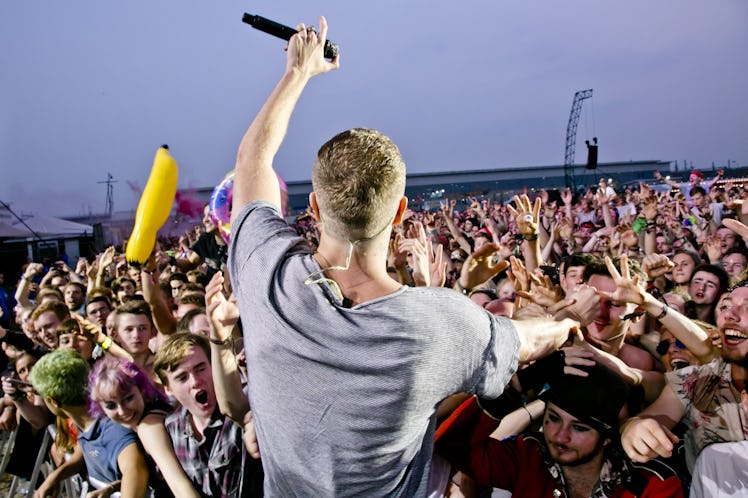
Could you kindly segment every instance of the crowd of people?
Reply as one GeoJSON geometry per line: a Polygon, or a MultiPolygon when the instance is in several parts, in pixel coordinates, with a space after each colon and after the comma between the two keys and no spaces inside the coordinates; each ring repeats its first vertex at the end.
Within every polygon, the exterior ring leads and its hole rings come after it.
{"type": "Polygon", "coordinates": [[[146,265],[127,265],[121,246],[79,260],[73,269],[65,261],[29,262],[8,278],[17,283],[3,301],[0,336],[5,365],[0,430],[19,432],[7,472],[28,478],[45,430],[53,430],[52,471],[33,485],[38,497],[54,496],[66,478],[81,473],[92,486],[92,496],[328,496],[417,496],[620,497],[736,496],[748,492],[743,462],[748,434],[748,248],[748,192],[719,173],[709,182],[697,171],[679,185],[660,175],[636,187],[614,189],[603,180],[584,191],[519,192],[508,205],[475,196],[466,205],[446,198],[438,211],[410,210],[403,196],[405,169],[396,146],[380,133],[360,128],[339,134],[320,148],[312,174],[314,189],[307,213],[288,222],[280,216],[278,186],[271,164],[307,80],[340,65],[322,57],[327,25],[322,17],[319,32],[301,25],[289,44],[287,70],[240,143],[236,173],[230,245],[222,238],[206,205],[202,224],[176,241],[161,239],[146,265]]]}

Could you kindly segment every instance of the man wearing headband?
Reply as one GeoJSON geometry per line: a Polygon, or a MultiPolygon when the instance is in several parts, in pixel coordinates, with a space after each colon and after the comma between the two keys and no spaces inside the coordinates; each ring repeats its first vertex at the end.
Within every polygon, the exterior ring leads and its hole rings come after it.
{"type": "Polygon", "coordinates": [[[321,232],[318,249],[314,254],[307,243],[281,218],[278,180],[271,164],[284,138],[293,108],[311,77],[339,68],[338,56],[328,62],[322,55],[328,24],[321,17],[319,32],[302,26],[289,41],[285,73],[243,137],[236,159],[229,268],[245,331],[250,403],[265,474],[265,492],[271,496],[426,496],[436,416],[435,408],[445,397],[458,392],[478,393],[488,397],[498,397],[520,361],[529,361],[557,349],[567,338],[575,320],[536,319],[520,322],[494,316],[452,289],[430,287],[406,288],[388,276],[386,262],[392,226],[400,223],[407,206],[404,163],[396,144],[378,131],[360,128],[341,132],[320,148],[312,171],[311,207],[321,232]]]}
{"type": "MultiPolygon", "coordinates": [[[[539,375],[547,380],[538,397],[546,402],[541,433],[532,433],[500,441],[490,437],[503,415],[513,408],[521,407],[520,394],[511,388],[496,401],[470,399],[455,411],[439,430],[436,443],[437,451],[455,466],[480,484],[510,491],[515,497],[598,497],[611,496],[632,497],[636,496],[683,497],[680,481],[670,468],[656,461],[647,467],[633,464],[625,455],[619,445],[617,432],[618,415],[628,395],[628,387],[618,375],[599,364],[588,367],[579,367],[587,376],[547,372],[547,362],[541,372],[526,373],[535,377],[539,375]],[[480,407],[486,405],[487,413],[480,407]]],[[[528,376],[521,381],[524,389],[528,376]]]]}

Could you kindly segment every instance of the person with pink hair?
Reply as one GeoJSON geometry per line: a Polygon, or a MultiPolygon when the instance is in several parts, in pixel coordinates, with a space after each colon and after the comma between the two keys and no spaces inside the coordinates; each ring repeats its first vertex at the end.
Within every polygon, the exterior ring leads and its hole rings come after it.
{"type": "Polygon", "coordinates": [[[164,425],[165,418],[173,410],[167,398],[150,380],[145,372],[136,364],[128,360],[108,356],[97,362],[90,374],[89,383],[91,387],[91,402],[90,411],[93,416],[104,415],[113,421],[136,432],[150,460],[151,479],[149,483],[154,490],[154,496],[170,496],[166,487],[176,496],[183,498],[200,496],[185,473],[176,456],[164,425]],[[153,470],[157,467],[161,477],[153,470]]]}

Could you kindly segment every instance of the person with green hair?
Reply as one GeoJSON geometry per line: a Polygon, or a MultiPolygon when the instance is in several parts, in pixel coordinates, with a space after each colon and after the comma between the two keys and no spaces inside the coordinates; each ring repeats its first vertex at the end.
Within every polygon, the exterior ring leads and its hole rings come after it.
{"type": "Polygon", "coordinates": [[[29,378],[36,392],[42,396],[47,407],[58,417],[71,420],[79,430],[78,440],[71,458],[50,473],[34,495],[40,497],[55,495],[60,483],[66,478],[85,471],[89,477],[89,482],[97,489],[107,488],[109,493],[119,489],[122,497],[145,497],[148,487],[148,472],[145,458],[138,444],[137,435],[131,430],[118,425],[107,418],[95,418],[89,413],[88,364],[73,350],[57,350],[42,357],[34,366],[29,378]]]}

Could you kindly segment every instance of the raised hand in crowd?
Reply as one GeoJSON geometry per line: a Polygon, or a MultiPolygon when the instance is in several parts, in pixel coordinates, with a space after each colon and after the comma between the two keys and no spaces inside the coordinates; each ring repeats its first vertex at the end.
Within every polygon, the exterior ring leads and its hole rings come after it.
{"type": "Polygon", "coordinates": [[[105,272],[109,270],[111,265],[114,263],[117,252],[115,246],[109,246],[103,252],[99,261],[99,268],[100,272],[105,272]]]}
{"type": "Polygon", "coordinates": [[[430,280],[430,286],[440,287],[446,284],[447,265],[448,256],[447,256],[443,246],[428,239],[426,243],[426,249],[429,260],[430,280]]]}
{"type": "Polygon", "coordinates": [[[619,235],[620,246],[619,249],[618,254],[628,253],[629,254],[638,252],[639,248],[639,237],[630,225],[622,224],[617,227],[616,231],[619,235]]]}
{"type": "Polygon", "coordinates": [[[564,298],[563,291],[559,285],[555,285],[547,275],[538,275],[534,273],[528,274],[530,282],[530,291],[518,290],[516,292],[518,296],[528,300],[544,308],[551,308],[564,298]]]}
{"type": "Polygon", "coordinates": [[[705,250],[709,263],[714,264],[720,264],[723,255],[721,247],[722,243],[720,239],[716,234],[706,236],[706,241],[703,246],[705,250]]]}
{"type": "Polygon", "coordinates": [[[641,305],[644,301],[645,291],[639,284],[639,275],[631,277],[628,262],[628,256],[624,254],[620,258],[620,264],[621,270],[619,274],[610,257],[605,256],[605,263],[616,286],[616,291],[610,292],[598,291],[598,295],[609,301],[623,303],[631,303],[637,305],[641,305]]]}
{"type": "Polygon", "coordinates": [[[422,224],[423,222],[424,228],[428,231],[433,231],[436,227],[436,218],[434,214],[426,210],[423,214],[422,224]]]}
{"type": "Polygon", "coordinates": [[[32,289],[32,284],[35,284],[34,279],[43,272],[43,264],[33,262],[28,264],[17,287],[14,297],[16,301],[20,306],[27,307],[31,307],[33,303],[29,300],[29,296],[32,289]]]}
{"type": "Polygon", "coordinates": [[[241,377],[234,349],[234,340],[240,337],[240,333],[236,327],[240,319],[239,310],[233,295],[228,298],[224,295],[224,279],[222,271],[218,271],[213,276],[206,288],[205,301],[210,324],[211,364],[216,392],[216,396],[221,412],[233,420],[238,424],[242,424],[245,416],[250,408],[247,398],[243,395],[241,377]]]}
{"type": "Polygon", "coordinates": [[[406,225],[416,218],[415,213],[412,209],[408,208],[404,211],[401,221],[403,225],[406,225]]]}
{"type": "Polygon", "coordinates": [[[600,207],[609,203],[612,199],[611,195],[608,194],[604,188],[598,188],[594,195],[594,200],[596,205],[600,207]]]}
{"type": "Polygon", "coordinates": [[[473,253],[469,255],[463,264],[460,275],[456,285],[465,291],[471,290],[476,287],[484,283],[509,267],[509,262],[503,260],[496,261],[500,246],[496,244],[490,243],[483,246],[473,253]]]}
{"type": "Polygon", "coordinates": [[[470,203],[468,210],[468,214],[473,214],[477,216],[481,219],[485,218],[486,214],[482,207],[481,203],[477,198],[473,197],[469,197],[470,203]]]}
{"type": "Polygon", "coordinates": [[[561,199],[565,206],[566,205],[572,205],[573,201],[573,195],[570,189],[567,187],[562,191],[560,195],[561,199]]]}
{"type": "Polygon", "coordinates": [[[576,287],[564,297],[565,298],[548,308],[548,312],[558,318],[570,318],[579,323],[581,327],[585,327],[594,321],[599,313],[601,298],[593,287],[583,284],[576,287]]]}
{"type": "Polygon", "coordinates": [[[86,318],[75,313],[71,313],[71,317],[77,321],[81,330],[86,336],[90,337],[91,341],[100,346],[104,352],[113,356],[133,361],[132,355],[125,350],[116,342],[112,340],[98,324],[94,323],[86,318]]]}
{"type": "Polygon", "coordinates": [[[517,226],[518,232],[524,236],[526,240],[536,240],[538,232],[539,216],[542,204],[540,197],[537,198],[533,204],[527,195],[523,194],[521,196],[517,195],[514,196],[514,201],[516,208],[508,204],[507,207],[514,219],[517,226]]]}
{"type": "Polygon", "coordinates": [[[408,229],[407,236],[399,241],[398,250],[401,254],[404,253],[410,257],[411,267],[413,271],[413,279],[416,286],[431,286],[430,277],[431,275],[429,263],[433,258],[433,253],[429,255],[427,245],[427,238],[422,224],[415,220],[408,229]]]}
{"type": "Polygon", "coordinates": [[[501,237],[498,246],[500,247],[499,251],[499,255],[500,259],[504,260],[508,260],[515,252],[515,248],[517,247],[517,242],[514,234],[508,231],[503,235],[501,237]]]}
{"type": "Polygon", "coordinates": [[[457,241],[461,249],[469,254],[472,250],[472,247],[455,223],[454,218],[454,213],[456,205],[456,200],[454,199],[448,200],[440,201],[440,206],[443,220],[446,224],[453,239],[457,241]]]}
{"type": "Polygon", "coordinates": [[[641,267],[647,277],[648,281],[652,281],[667,274],[674,267],[674,263],[666,256],[661,254],[654,253],[652,254],[648,254],[641,260],[641,267]]]}
{"type": "Polygon", "coordinates": [[[653,222],[657,217],[659,213],[659,204],[656,196],[647,196],[643,201],[640,213],[649,222],[653,222]]]}
{"type": "Polygon", "coordinates": [[[574,226],[570,217],[564,217],[559,220],[557,225],[558,237],[563,241],[569,243],[573,242],[574,226]]]}
{"type": "Polygon", "coordinates": [[[539,221],[542,204],[540,197],[536,198],[533,204],[526,194],[514,195],[514,201],[516,208],[509,205],[506,205],[513,218],[517,226],[518,232],[527,243],[522,245],[521,247],[525,265],[529,271],[533,271],[542,264],[540,245],[538,244],[539,228],[539,221]]]}
{"type": "Polygon", "coordinates": [[[515,292],[519,293],[520,291],[525,292],[530,291],[530,273],[522,261],[522,260],[512,255],[509,260],[510,262],[510,270],[508,274],[509,278],[512,282],[514,284],[515,292]]]}
{"type": "MultiPolygon", "coordinates": [[[[748,242],[748,226],[741,222],[737,220],[731,219],[722,219],[722,225],[728,228],[734,232],[739,236],[745,241],[748,242]]],[[[743,209],[745,210],[748,203],[743,203],[743,209]]]]}
{"type": "Polygon", "coordinates": [[[78,258],[78,259],[74,273],[79,276],[88,274],[88,262],[86,258],[80,257],[82,258],[78,258]]]}
{"type": "Polygon", "coordinates": [[[405,238],[401,233],[396,233],[391,239],[389,243],[388,260],[388,265],[395,269],[399,282],[404,285],[414,285],[413,279],[408,269],[408,251],[401,245],[405,238]]]}
{"type": "Polygon", "coordinates": [[[86,273],[89,283],[89,289],[95,285],[94,283],[97,275],[100,263],[100,255],[97,256],[91,263],[87,265],[86,273]]]}
{"type": "Polygon", "coordinates": [[[621,444],[628,457],[635,462],[647,462],[656,457],[668,458],[672,456],[675,443],[680,440],[669,428],[652,418],[631,417],[621,425],[621,444]]]}

